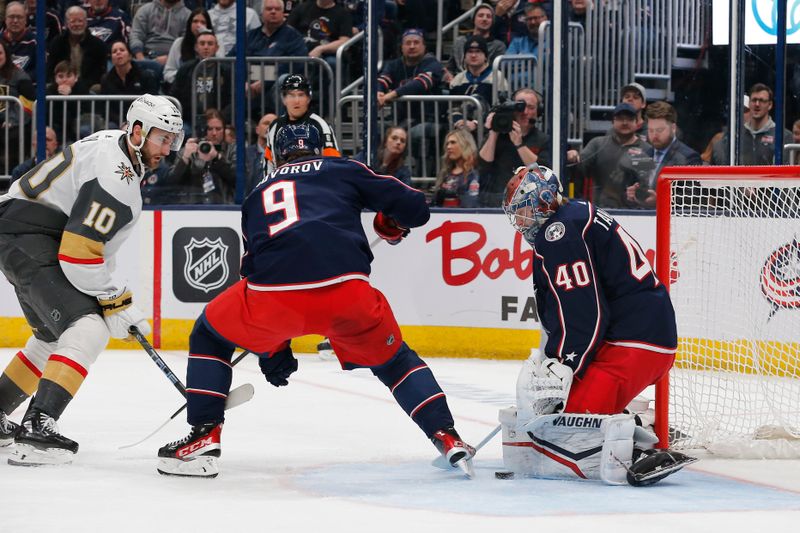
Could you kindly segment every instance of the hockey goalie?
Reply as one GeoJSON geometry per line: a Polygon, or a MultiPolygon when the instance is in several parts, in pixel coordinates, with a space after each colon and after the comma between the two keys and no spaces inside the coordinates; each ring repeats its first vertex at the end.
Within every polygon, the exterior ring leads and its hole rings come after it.
{"type": "Polygon", "coordinates": [[[653,449],[658,439],[647,426],[653,418],[645,403],[640,413],[631,412],[629,406],[636,396],[670,370],[674,360],[677,343],[675,315],[668,293],[656,276],[638,243],[608,214],[585,201],[570,201],[562,196],[560,182],[551,169],[534,165],[518,168],[508,184],[502,206],[511,223],[534,249],[533,279],[538,313],[543,332],[542,346],[524,364],[517,381],[517,408],[505,409],[499,414],[503,432],[503,457],[506,469],[517,475],[547,478],[596,479],[612,484],[650,485],[688,465],[696,460],[674,451],[653,449]]]}

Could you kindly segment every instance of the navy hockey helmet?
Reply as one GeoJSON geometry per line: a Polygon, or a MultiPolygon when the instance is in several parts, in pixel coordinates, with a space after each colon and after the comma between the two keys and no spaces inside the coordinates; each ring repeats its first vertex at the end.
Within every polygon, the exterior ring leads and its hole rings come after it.
{"type": "Polygon", "coordinates": [[[534,163],[526,167],[519,167],[507,184],[502,207],[512,225],[532,245],[536,234],[541,226],[557,211],[562,201],[562,188],[559,180],[552,170],[534,163]]]}
{"type": "Polygon", "coordinates": [[[283,81],[280,88],[282,96],[291,90],[302,90],[310,97],[312,96],[311,87],[307,78],[301,74],[289,74],[283,81]]]}
{"type": "Polygon", "coordinates": [[[278,163],[284,163],[294,154],[300,152],[318,155],[322,153],[322,146],[321,135],[316,127],[307,123],[300,123],[296,124],[287,124],[281,127],[277,132],[275,138],[275,146],[278,163]]]}

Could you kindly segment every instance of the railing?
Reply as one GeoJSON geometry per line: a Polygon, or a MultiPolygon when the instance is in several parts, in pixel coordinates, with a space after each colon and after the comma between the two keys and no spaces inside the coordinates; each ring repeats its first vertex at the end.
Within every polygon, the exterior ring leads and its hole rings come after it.
{"type": "Polygon", "coordinates": [[[673,18],[675,25],[675,33],[674,37],[676,48],[682,48],[699,49],[706,43],[708,18],[711,3],[707,0],[674,0],[673,14],[673,18]]]}
{"type": "Polygon", "coordinates": [[[2,150],[0,169],[0,190],[7,190],[13,168],[25,160],[25,147],[30,144],[26,141],[25,131],[24,108],[21,101],[17,98],[12,96],[0,96],[0,121],[4,124],[0,128],[0,146],[2,150]],[[17,112],[12,114],[12,109],[17,112]]]}
{"type": "MultiPolygon", "coordinates": [[[[391,106],[381,109],[379,117],[379,131],[384,132],[388,126],[397,125],[404,127],[408,133],[407,154],[412,162],[412,181],[415,185],[422,186],[433,184],[439,172],[441,162],[439,157],[434,157],[432,164],[425,156],[432,145],[436,154],[442,153],[443,140],[447,132],[453,129],[450,119],[454,111],[459,111],[474,118],[478,124],[475,134],[478,148],[483,143],[485,112],[480,100],[474,96],[454,95],[403,96],[392,102],[391,106]],[[433,106],[432,120],[426,120],[425,104],[433,106]],[[403,116],[401,125],[397,123],[394,117],[403,116]]],[[[349,95],[339,99],[337,103],[337,114],[336,131],[343,131],[346,121],[353,135],[354,143],[350,150],[343,149],[346,155],[352,156],[363,150],[361,135],[362,129],[361,119],[364,101],[363,95],[349,95]],[[350,116],[349,120],[345,121],[345,116],[350,116]]]]}
{"type": "Polygon", "coordinates": [[[667,80],[666,93],[670,92],[671,69],[673,60],[676,56],[675,38],[676,24],[676,19],[674,15],[674,5],[677,0],[628,0],[627,5],[628,26],[623,26],[630,34],[632,44],[630,53],[631,67],[634,77],[638,78],[667,80]]]}
{"type": "MultiPolygon", "coordinates": [[[[344,74],[343,70],[344,62],[344,55],[347,50],[356,44],[364,40],[364,31],[360,31],[337,49],[336,56],[335,97],[340,98],[354,92],[357,88],[363,84],[363,75],[357,78],[344,87],[344,74]]],[[[379,39],[377,45],[378,53],[378,72],[381,68],[383,59],[383,32],[378,28],[379,39]]]]}
{"type": "MultiPolygon", "coordinates": [[[[279,71],[281,66],[288,65],[288,73],[303,72],[312,84],[312,92],[320,96],[318,114],[331,120],[335,109],[333,71],[330,66],[321,58],[300,57],[247,57],[248,83],[260,82],[262,86],[257,98],[249,96],[246,103],[246,117],[254,117],[254,110],[263,113],[270,109],[279,114],[282,107],[279,88],[275,85],[280,83],[281,75],[279,71]],[[272,99],[271,107],[267,105],[268,99],[272,99]],[[270,89],[264,90],[265,84],[269,84],[270,89]]],[[[210,99],[193,91],[191,105],[191,116],[194,121],[200,109],[199,100],[204,99],[204,108],[213,107],[221,109],[227,105],[234,106],[236,93],[233,82],[235,78],[235,64],[236,58],[230,57],[221,58],[211,57],[198,62],[192,73],[192,87],[197,87],[198,76],[210,76],[214,79],[216,98],[210,99]],[[220,91],[217,85],[222,77],[229,82],[220,91]]],[[[240,128],[246,125],[235,125],[240,128]]]]}
{"type": "Polygon", "coordinates": [[[535,88],[538,58],[531,54],[521,54],[519,55],[501,55],[496,57],[492,64],[492,74],[493,78],[492,89],[492,102],[497,104],[500,90],[500,73],[504,77],[508,84],[508,97],[520,88],[535,88]]]}

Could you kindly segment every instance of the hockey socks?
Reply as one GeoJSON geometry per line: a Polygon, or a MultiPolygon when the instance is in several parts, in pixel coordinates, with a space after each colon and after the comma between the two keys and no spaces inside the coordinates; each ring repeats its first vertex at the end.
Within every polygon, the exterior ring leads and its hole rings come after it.
{"type": "Polygon", "coordinates": [[[201,314],[196,322],[190,337],[190,343],[186,385],[187,397],[187,420],[192,426],[208,422],[221,422],[224,418],[225,401],[229,392],[232,378],[231,358],[235,347],[216,333],[207,322],[205,315],[201,314]]]}
{"type": "Polygon", "coordinates": [[[454,423],[451,413],[447,404],[445,395],[425,362],[404,342],[396,354],[386,363],[378,367],[371,368],[374,375],[389,388],[396,400],[404,410],[430,439],[440,429],[453,427],[454,423]]]}

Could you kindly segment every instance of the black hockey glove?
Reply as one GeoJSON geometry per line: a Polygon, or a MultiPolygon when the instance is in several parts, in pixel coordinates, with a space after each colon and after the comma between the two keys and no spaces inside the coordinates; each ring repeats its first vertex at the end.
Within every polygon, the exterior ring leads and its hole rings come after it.
{"type": "Polygon", "coordinates": [[[259,357],[259,365],[268,382],[276,387],[284,386],[288,385],[288,377],[298,369],[298,361],[294,356],[290,346],[280,351],[276,352],[270,357],[263,355],[259,357]]]}

